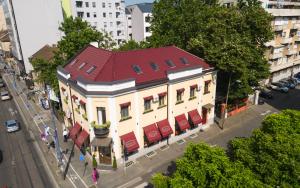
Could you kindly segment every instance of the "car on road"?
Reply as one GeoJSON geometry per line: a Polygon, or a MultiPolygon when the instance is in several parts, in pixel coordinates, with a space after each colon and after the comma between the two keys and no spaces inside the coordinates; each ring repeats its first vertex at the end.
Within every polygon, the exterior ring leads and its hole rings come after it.
{"type": "Polygon", "coordinates": [[[262,89],[259,94],[260,97],[267,99],[273,99],[273,95],[270,93],[272,92],[266,89],[262,89]]]}
{"type": "Polygon", "coordinates": [[[9,120],[5,122],[5,126],[7,130],[7,132],[14,132],[19,130],[20,128],[19,122],[16,120],[9,120]]]}
{"type": "Polygon", "coordinates": [[[5,91],[1,91],[0,94],[1,100],[3,101],[11,99],[11,97],[8,91],[4,90],[5,91]]]}
{"type": "Polygon", "coordinates": [[[286,80],[280,80],[279,83],[281,83],[286,87],[291,88],[289,89],[293,89],[297,86],[293,83],[289,82],[286,80]]]}
{"type": "Polygon", "coordinates": [[[274,90],[279,91],[286,93],[290,90],[281,83],[277,82],[274,82],[270,84],[270,88],[274,90]]]}

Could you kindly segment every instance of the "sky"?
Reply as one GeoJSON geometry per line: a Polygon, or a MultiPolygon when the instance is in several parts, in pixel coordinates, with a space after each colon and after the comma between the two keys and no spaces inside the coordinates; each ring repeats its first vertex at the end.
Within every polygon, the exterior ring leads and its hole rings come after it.
{"type": "Polygon", "coordinates": [[[148,2],[152,2],[155,0],[125,0],[126,7],[128,5],[130,5],[140,3],[148,2]]]}

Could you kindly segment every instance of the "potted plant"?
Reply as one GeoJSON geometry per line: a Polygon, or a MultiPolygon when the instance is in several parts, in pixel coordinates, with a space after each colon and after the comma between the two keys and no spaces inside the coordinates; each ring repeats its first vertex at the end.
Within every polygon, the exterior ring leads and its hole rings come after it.
{"type": "Polygon", "coordinates": [[[113,165],[112,166],[115,171],[117,168],[117,166],[116,157],[114,155],[113,160],[113,165]]]}
{"type": "Polygon", "coordinates": [[[91,125],[94,129],[95,136],[99,138],[104,137],[106,137],[108,135],[109,131],[110,123],[111,125],[110,121],[108,121],[105,123],[101,125],[96,124],[96,123],[97,122],[93,121],[92,120],[91,125]]]}
{"type": "Polygon", "coordinates": [[[97,164],[98,166],[97,161],[94,154],[93,157],[92,162],[93,168],[97,168],[97,164]]]}

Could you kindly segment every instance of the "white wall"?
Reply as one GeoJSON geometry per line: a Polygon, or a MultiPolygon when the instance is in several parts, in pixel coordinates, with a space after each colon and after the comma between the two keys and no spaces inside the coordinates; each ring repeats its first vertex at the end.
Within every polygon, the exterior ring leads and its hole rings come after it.
{"type": "Polygon", "coordinates": [[[29,62],[28,58],[31,56],[46,44],[55,44],[59,39],[60,41],[61,34],[58,29],[59,25],[63,20],[62,11],[60,0],[37,0],[15,0],[12,1],[17,28],[17,32],[19,36],[20,43],[26,72],[28,73],[32,70],[32,66],[29,62]]]}
{"type": "Polygon", "coordinates": [[[143,14],[137,6],[135,6],[132,11],[132,37],[135,41],[139,42],[144,40],[144,18],[143,14]]]}

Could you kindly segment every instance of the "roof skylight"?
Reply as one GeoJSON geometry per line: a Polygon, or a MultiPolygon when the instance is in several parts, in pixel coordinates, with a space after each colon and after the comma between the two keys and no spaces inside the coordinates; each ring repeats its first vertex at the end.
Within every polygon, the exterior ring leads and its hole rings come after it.
{"type": "Polygon", "coordinates": [[[96,66],[91,66],[86,72],[89,74],[93,72],[96,68],[96,66]]]}
{"type": "Polygon", "coordinates": [[[80,70],[87,64],[84,62],[77,68],[80,70]]]}
{"type": "Polygon", "coordinates": [[[176,66],[175,65],[172,60],[169,60],[169,59],[165,61],[168,66],[172,68],[176,66]]]}
{"type": "Polygon", "coordinates": [[[79,61],[77,60],[79,59],[74,59],[70,64],[72,66],[79,61]]]}
{"type": "Polygon", "coordinates": [[[150,64],[151,68],[155,71],[158,71],[159,69],[158,65],[156,63],[152,62],[150,64]]]}
{"type": "Polygon", "coordinates": [[[140,67],[140,66],[137,65],[133,65],[132,67],[134,71],[138,74],[141,74],[142,72],[142,71],[140,67]]]}
{"type": "Polygon", "coordinates": [[[182,64],[187,65],[189,64],[188,60],[184,57],[181,57],[180,60],[182,64]]]}

